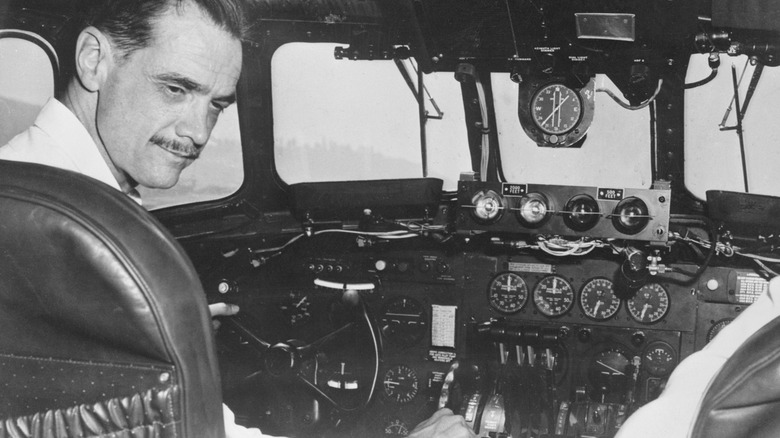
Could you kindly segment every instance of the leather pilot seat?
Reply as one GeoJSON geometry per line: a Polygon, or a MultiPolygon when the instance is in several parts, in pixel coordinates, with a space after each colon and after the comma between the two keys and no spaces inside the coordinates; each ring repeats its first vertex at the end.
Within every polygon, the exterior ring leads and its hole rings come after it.
{"type": "Polygon", "coordinates": [[[780,436],[780,316],[768,323],[741,345],[727,361],[710,384],[703,398],[691,437],[702,438],[775,438],[780,436]]]}
{"type": "Polygon", "coordinates": [[[123,194],[86,176],[46,166],[0,161],[0,437],[224,437],[221,390],[215,349],[205,295],[190,260],[171,235],[146,211],[123,194]]]}

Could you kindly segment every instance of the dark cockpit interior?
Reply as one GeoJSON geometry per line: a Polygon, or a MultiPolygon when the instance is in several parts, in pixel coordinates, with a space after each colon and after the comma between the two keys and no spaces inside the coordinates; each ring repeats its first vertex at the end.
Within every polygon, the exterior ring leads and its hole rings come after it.
{"type": "MultiPolygon", "coordinates": [[[[220,319],[215,335],[223,399],[240,422],[269,434],[297,437],[402,437],[442,406],[461,414],[479,437],[613,437],[633,412],[659,396],[678,363],[702,348],[762,294],[778,271],[780,189],[772,176],[780,160],[774,146],[774,103],[780,95],[776,67],[780,60],[780,5],[777,1],[686,0],[248,0],[250,38],[246,43],[234,114],[225,133],[215,131],[208,150],[216,166],[187,170],[198,178],[181,182],[174,195],[144,191],[145,206],[182,246],[198,274],[208,301],[238,304],[240,313],[220,319]]],[[[57,50],[79,12],[65,2],[12,0],[0,9],[0,29],[19,29],[39,35],[57,50]]]]}

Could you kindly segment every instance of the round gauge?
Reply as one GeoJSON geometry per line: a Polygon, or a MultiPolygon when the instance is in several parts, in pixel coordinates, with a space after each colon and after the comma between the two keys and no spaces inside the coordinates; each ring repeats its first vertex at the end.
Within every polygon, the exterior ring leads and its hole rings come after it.
{"type": "Polygon", "coordinates": [[[539,311],[543,314],[549,317],[555,317],[560,316],[568,312],[574,304],[575,295],[570,283],[562,277],[556,275],[552,275],[544,278],[537,283],[533,292],[533,297],[534,303],[539,311]]]}
{"type": "Polygon", "coordinates": [[[621,301],[614,293],[613,283],[609,280],[605,278],[594,278],[589,281],[583,286],[580,296],[580,304],[585,315],[596,320],[605,320],[615,315],[619,309],[621,301]]]}
{"type": "Polygon", "coordinates": [[[664,287],[656,283],[651,283],[643,286],[639,289],[634,297],[628,300],[627,305],[629,312],[634,319],[639,322],[649,324],[660,321],[667,313],[670,307],[670,301],[668,292],[664,287]]]}
{"type": "Polygon", "coordinates": [[[644,353],[644,361],[643,365],[649,374],[656,377],[664,377],[670,375],[677,362],[677,355],[675,351],[667,342],[657,341],[649,344],[644,353]]]}
{"type": "Polygon", "coordinates": [[[413,345],[420,341],[426,333],[427,322],[425,309],[420,302],[412,298],[404,296],[397,296],[387,301],[383,308],[381,317],[382,327],[382,332],[389,341],[399,346],[406,347],[413,345]]]}
{"type": "Polygon", "coordinates": [[[577,126],[582,114],[582,102],[578,92],[560,83],[553,83],[540,88],[531,100],[531,112],[532,120],[539,129],[545,133],[559,135],[569,132],[577,126]]]}
{"type": "Polygon", "coordinates": [[[302,324],[306,322],[310,319],[311,315],[309,308],[311,304],[307,295],[292,291],[278,304],[278,307],[286,317],[289,324],[293,326],[302,324]]]}
{"type": "Polygon", "coordinates": [[[725,318],[727,319],[722,319],[716,322],[712,325],[708,331],[707,336],[707,344],[718,335],[723,328],[724,328],[734,320],[730,318],[725,318]]]}
{"type": "Polygon", "coordinates": [[[631,360],[623,348],[615,346],[600,351],[592,356],[587,368],[587,377],[589,382],[593,389],[592,395],[596,401],[611,403],[620,402],[623,395],[627,393],[628,386],[631,382],[632,368],[631,360]]]}
{"type": "Polygon", "coordinates": [[[500,195],[491,189],[486,192],[482,191],[475,194],[472,198],[471,202],[474,207],[471,211],[472,218],[479,223],[487,225],[498,221],[503,216],[506,200],[500,195]]]}
{"type": "Polygon", "coordinates": [[[507,272],[498,275],[491,280],[488,289],[488,303],[495,309],[500,312],[509,314],[517,312],[521,310],[527,302],[528,294],[528,288],[522,277],[515,273],[507,272]]]}
{"type": "Polygon", "coordinates": [[[409,435],[409,429],[406,423],[399,419],[392,419],[387,421],[383,427],[383,436],[388,437],[404,437],[409,435]]]}
{"type": "Polygon", "coordinates": [[[419,384],[417,376],[413,369],[405,365],[396,365],[389,368],[384,374],[383,385],[385,395],[390,399],[399,403],[407,403],[413,400],[417,394],[419,384]]]}

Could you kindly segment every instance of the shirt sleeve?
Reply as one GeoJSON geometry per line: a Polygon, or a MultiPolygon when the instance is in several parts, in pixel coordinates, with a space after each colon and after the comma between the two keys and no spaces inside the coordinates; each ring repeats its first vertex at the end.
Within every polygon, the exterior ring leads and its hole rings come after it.
{"type": "Polygon", "coordinates": [[[239,425],[235,421],[235,416],[228,406],[223,404],[223,414],[225,426],[226,438],[275,438],[271,436],[263,434],[258,428],[249,428],[239,425]]]}
{"type": "Polygon", "coordinates": [[[615,438],[629,438],[686,437],[690,433],[702,399],[710,383],[725,363],[742,344],[759,329],[780,315],[780,277],[775,277],[769,284],[768,292],[762,295],[739,316],[719,333],[705,348],[691,355],[680,363],[671,375],[663,392],[657,399],[642,407],[630,416],[615,438]]]}

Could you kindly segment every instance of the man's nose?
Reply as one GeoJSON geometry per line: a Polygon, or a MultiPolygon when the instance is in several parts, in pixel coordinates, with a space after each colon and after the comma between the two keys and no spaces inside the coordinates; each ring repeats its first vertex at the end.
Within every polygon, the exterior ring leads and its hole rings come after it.
{"type": "Polygon", "coordinates": [[[177,123],[176,132],[179,137],[185,137],[190,138],[197,147],[203,147],[209,139],[214,123],[209,111],[208,103],[204,103],[195,101],[188,108],[177,123]]]}

